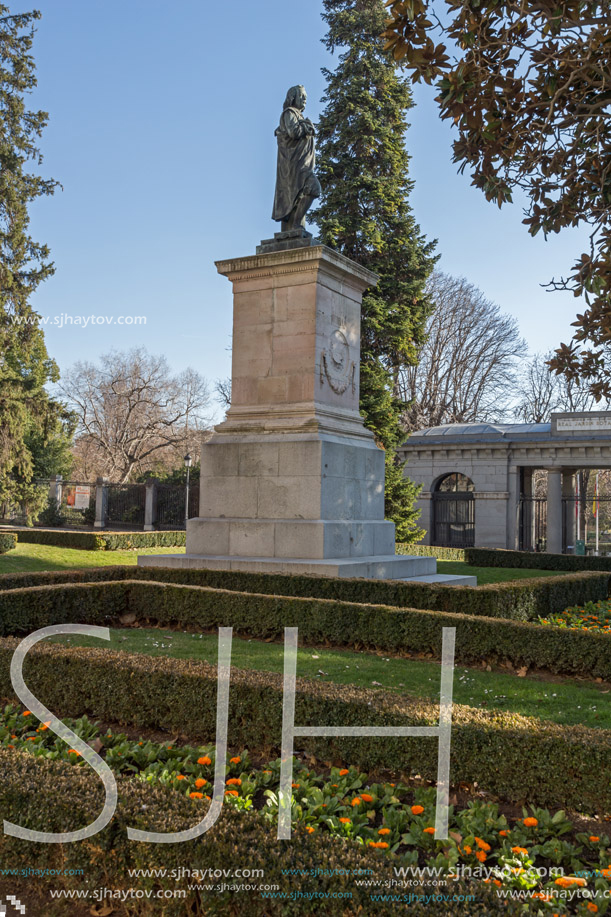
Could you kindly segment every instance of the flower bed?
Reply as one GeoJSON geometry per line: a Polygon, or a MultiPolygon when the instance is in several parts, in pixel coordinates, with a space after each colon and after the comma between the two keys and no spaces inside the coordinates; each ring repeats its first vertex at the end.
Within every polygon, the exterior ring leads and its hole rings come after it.
{"type": "Polygon", "coordinates": [[[550,625],[562,628],[568,628],[591,632],[611,634],[611,602],[607,601],[596,602],[587,602],[584,607],[574,606],[558,614],[549,616],[540,620],[543,625],[550,625]]]}
{"type": "MultiPolygon", "coordinates": [[[[211,742],[216,732],[217,668],[206,663],[109,651],[40,644],[30,650],[24,664],[24,676],[29,689],[58,715],[77,716],[85,714],[146,729],[159,728],[211,742]]],[[[591,814],[611,814],[611,784],[600,776],[611,774],[611,731],[562,726],[506,712],[484,710],[456,704],[453,710],[451,778],[455,784],[477,782],[481,788],[511,802],[526,798],[536,806],[564,805],[591,814]]],[[[431,701],[375,690],[328,684],[300,678],[296,682],[295,725],[388,726],[429,726],[438,724],[439,708],[431,701]]],[[[258,671],[232,669],[229,696],[229,741],[238,746],[279,751],[282,730],[283,676],[258,671]]],[[[349,757],[358,768],[385,768],[436,780],[438,761],[438,744],[436,738],[404,739],[388,736],[363,738],[301,737],[296,746],[324,761],[349,757]]],[[[13,698],[9,667],[18,640],[7,638],[0,640],[0,697],[13,698]]]]}
{"type": "MultiPolygon", "coordinates": [[[[328,768],[325,774],[300,759],[294,759],[292,825],[298,847],[309,834],[313,842],[332,837],[351,861],[354,841],[366,851],[377,852],[406,868],[434,867],[443,876],[476,875],[476,885],[526,892],[526,901],[520,912],[527,913],[532,902],[551,905],[541,913],[596,913],[607,914],[610,901],[604,894],[611,892],[611,840],[606,826],[577,830],[561,810],[552,815],[547,809],[524,808],[519,816],[505,814],[496,803],[479,800],[451,808],[448,839],[434,839],[435,791],[433,787],[415,786],[402,781],[372,782],[354,766],[328,768]],[[558,896],[566,888],[586,890],[592,897],[573,900],[569,911],[558,896]],[[599,910],[586,909],[593,902],[599,910]]],[[[214,776],[215,748],[210,746],[197,747],[130,739],[124,734],[100,733],[95,725],[83,718],[67,724],[88,743],[94,741],[113,772],[134,775],[151,788],[163,787],[198,805],[200,819],[210,798],[214,776]]],[[[232,755],[226,765],[225,808],[234,816],[258,810],[271,838],[276,833],[280,760],[254,765],[247,751],[232,755]]],[[[9,706],[0,717],[0,746],[16,752],[27,752],[41,759],[63,759],[90,773],[80,757],[27,712],[9,706]]],[[[375,877],[385,876],[385,867],[376,861],[375,877]]]]}

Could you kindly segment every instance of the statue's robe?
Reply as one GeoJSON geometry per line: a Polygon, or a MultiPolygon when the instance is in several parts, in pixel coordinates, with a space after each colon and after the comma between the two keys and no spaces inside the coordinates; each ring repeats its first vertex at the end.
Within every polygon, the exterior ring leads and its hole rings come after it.
{"type": "Polygon", "coordinates": [[[302,112],[295,108],[287,107],[281,117],[279,126],[275,132],[278,142],[278,159],[276,188],[272,220],[287,222],[299,198],[305,191],[314,190],[317,180],[314,172],[316,159],[315,150],[315,138],[308,133],[302,112]]]}

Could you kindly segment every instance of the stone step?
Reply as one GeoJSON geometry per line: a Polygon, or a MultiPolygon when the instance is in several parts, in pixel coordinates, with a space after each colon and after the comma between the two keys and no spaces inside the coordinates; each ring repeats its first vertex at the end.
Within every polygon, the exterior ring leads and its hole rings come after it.
{"type": "Polygon", "coordinates": [[[431,574],[409,577],[400,579],[404,582],[410,582],[442,585],[455,586],[468,586],[473,587],[477,586],[477,576],[468,575],[431,574]]]}
{"type": "Polygon", "coordinates": [[[436,569],[436,558],[404,555],[375,555],[347,558],[298,558],[203,555],[195,554],[178,554],[176,555],[146,555],[138,557],[138,565],[149,567],[172,567],[198,569],[227,570],[291,574],[306,574],[335,577],[379,579],[402,579],[435,575],[436,569]]]}

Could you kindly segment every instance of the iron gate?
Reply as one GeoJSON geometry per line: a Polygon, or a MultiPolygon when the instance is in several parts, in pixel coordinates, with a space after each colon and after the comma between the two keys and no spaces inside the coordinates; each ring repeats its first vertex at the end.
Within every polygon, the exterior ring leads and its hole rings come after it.
{"type": "Polygon", "coordinates": [[[547,498],[524,497],[520,498],[519,511],[519,549],[524,551],[545,552],[547,543],[547,498]]]}
{"type": "Polygon", "coordinates": [[[434,492],[432,499],[433,528],[433,545],[437,546],[458,547],[473,547],[475,543],[475,500],[472,492],[434,492]]]}

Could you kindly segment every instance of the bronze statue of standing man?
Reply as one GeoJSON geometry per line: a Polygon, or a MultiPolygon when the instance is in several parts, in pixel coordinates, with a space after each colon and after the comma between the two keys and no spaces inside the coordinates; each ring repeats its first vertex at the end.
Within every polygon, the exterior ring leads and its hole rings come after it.
{"type": "Polygon", "coordinates": [[[272,218],[281,223],[281,231],[305,230],[305,221],[306,215],[312,204],[321,194],[321,186],[315,174],[316,153],[315,148],[315,128],[311,121],[303,115],[308,95],[302,85],[291,87],[287,95],[279,126],[275,132],[278,143],[278,155],[277,178],[274,206],[272,218]]]}

